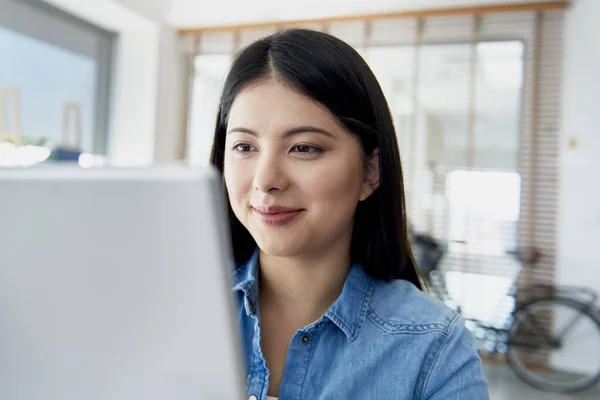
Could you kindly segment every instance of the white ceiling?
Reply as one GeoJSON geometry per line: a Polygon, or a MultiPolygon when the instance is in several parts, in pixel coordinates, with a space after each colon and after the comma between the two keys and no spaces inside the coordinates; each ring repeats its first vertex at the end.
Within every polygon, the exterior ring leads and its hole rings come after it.
{"type": "MultiPolygon", "coordinates": [[[[179,28],[226,25],[261,22],[325,18],[335,16],[363,14],[397,11],[419,10],[423,9],[491,5],[530,2],[545,2],[549,0],[221,0],[208,2],[204,0],[171,0],[170,8],[165,6],[165,0],[144,0],[145,3],[161,2],[160,9],[167,10],[166,17],[167,22],[179,28]]],[[[140,3],[140,0],[118,0],[123,3],[140,3]]]]}

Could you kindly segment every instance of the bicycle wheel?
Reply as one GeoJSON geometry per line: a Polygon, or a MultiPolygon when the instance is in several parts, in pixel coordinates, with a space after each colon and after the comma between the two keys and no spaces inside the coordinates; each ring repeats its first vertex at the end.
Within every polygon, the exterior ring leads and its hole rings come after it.
{"type": "Polygon", "coordinates": [[[514,320],[509,330],[507,356],[510,366],[519,377],[532,386],[547,391],[570,393],[588,389],[600,380],[600,318],[596,309],[572,298],[560,297],[536,299],[525,304],[514,313],[514,320]]]}

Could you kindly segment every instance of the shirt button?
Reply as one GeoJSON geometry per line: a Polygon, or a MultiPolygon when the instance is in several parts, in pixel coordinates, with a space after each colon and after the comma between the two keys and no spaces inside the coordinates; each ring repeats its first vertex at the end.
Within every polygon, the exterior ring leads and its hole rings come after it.
{"type": "Polygon", "coordinates": [[[301,342],[304,344],[309,344],[310,342],[310,336],[305,334],[301,338],[301,342]]]}
{"type": "Polygon", "coordinates": [[[258,400],[257,396],[255,395],[250,395],[248,398],[248,400],[258,400]]]}
{"type": "Polygon", "coordinates": [[[322,327],[322,323],[320,321],[316,326],[317,329],[320,329],[322,327]]]}

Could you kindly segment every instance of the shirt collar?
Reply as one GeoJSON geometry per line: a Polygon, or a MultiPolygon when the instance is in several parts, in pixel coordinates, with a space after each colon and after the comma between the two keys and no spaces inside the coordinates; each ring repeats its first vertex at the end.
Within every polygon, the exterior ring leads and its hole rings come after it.
{"type": "MultiPolygon", "coordinates": [[[[341,293],[339,297],[325,313],[324,316],[333,322],[346,336],[349,341],[354,341],[365,319],[375,282],[369,277],[360,264],[355,263],[351,268],[348,274],[341,293]]],[[[258,298],[259,249],[256,249],[250,259],[236,269],[233,275],[233,291],[243,291],[245,299],[245,310],[248,315],[256,315],[258,298]]]]}
{"type": "Polygon", "coordinates": [[[258,298],[258,281],[259,255],[259,249],[257,248],[249,260],[245,263],[237,267],[233,274],[233,292],[242,291],[245,299],[244,303],[246,312],[249,316],[256,314],[258,298]]]}
{"type": "Polygon", "coordinates": [[[329,319],[343,331],[349,341],[353,341],[357,336],[366,316],[374,286],[374,280],[368,276],[363,267],[359,264],[355,263],[351,268],[348,274],[340,296],[326,312],[324,315],[329,319]]]}

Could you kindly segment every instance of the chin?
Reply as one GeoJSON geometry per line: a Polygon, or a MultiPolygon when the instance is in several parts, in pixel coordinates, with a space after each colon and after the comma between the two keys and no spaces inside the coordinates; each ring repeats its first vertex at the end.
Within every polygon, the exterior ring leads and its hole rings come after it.
{"type": "Polygon", "coordinates": [[[284,258],[285,257],[292,257],[301,254],[305,253],[307,249],[301,242],[297,241],[293,241],[283,240],[283,238],[274,238],[270,240],[261,239],[257,240],[257,244],[261,251],[271,256],[284,258]]]}

